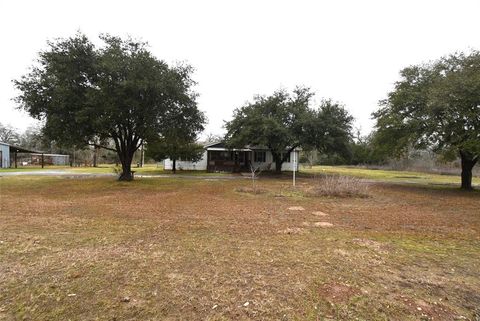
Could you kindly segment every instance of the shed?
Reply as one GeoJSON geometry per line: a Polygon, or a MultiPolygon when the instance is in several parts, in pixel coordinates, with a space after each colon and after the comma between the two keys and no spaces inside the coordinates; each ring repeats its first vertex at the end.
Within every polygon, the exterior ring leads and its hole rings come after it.
{"type": "Polygon", "coordinates": [[[0,142],[0,168],[8,168],[10,165],[10,149],[8,144],[0,142]]]}
{"type": "Polygon", "coordinates": [[[60,165],[65,165],[69,163],[69,155],[52,154],[48,154],[38,151],[30,150],[25,148],[2,142],[0,142],[0,168],[7,168],[12,166],[17,168],[17,154],[20,153],[32,154],[32,159],[36,158],[39,165],[43,168],[45,164],[60,165]]]}

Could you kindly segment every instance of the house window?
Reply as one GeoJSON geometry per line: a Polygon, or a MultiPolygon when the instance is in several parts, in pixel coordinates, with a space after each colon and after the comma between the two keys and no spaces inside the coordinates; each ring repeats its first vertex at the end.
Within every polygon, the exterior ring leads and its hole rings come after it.
{"type": "Polygon", "coordinates": [[[213,152],[209,153],[211,162],[212,161],[232,161],[236,158],[233,157],[235,156],[234,152],[226,151],[211,151],[213,152]]]}
{"type": "Polygon", "coordinates": [[[255,151],[254,154],[254,162],[262,163],[266,162],[266,152],[264,151],[255,151]]]}
{"type": "Polygon", "coordinates": [[[290,154],[292,153],[283,153],[281,154],[282,160],[284,156],[285,157],[285,154],[287,154],[286,158],[285,158],[285,162],[290,163],[290,154]]]}

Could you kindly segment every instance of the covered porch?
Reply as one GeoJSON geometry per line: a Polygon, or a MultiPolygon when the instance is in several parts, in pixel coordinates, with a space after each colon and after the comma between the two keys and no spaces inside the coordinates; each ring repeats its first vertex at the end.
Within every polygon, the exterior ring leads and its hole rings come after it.
{"type": "Polygon", "coordinates": [[[250,164],[252,160],[252,150],[246,149],[239,150],[235,149],[231,150],[220,149],[222,150],[207,149],[207,172],[244,172],[250,170],[250,164]]]}

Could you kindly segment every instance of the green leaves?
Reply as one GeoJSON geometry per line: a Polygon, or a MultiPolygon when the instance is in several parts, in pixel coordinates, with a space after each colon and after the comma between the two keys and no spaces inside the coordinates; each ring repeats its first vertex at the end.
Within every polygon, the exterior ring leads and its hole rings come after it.
{"type": "Polygon", "coordinates": [[[480,149],[480,53],[475,51],[467,55],[461,53],[442,58],[430,64],[408,67],[401,71],[401,80],[396,83],[395,88],[388,96],[387,100],[381,102],[382,108],[373,115],[376,119],[379,138],[386,142],[390,141],[392,146],[392,153],[404,150],[409,145],[423,148],[428,147],[438,151],[448,150],[452,148],[478,153],[480,149]]]}
{"type": "Polygon", "coordinates": [[[191,89],[193,82],[190,77],[191,67],[187,66],[170,67],[163,61],[159,60],[148,51],[146,43],[107,35],[100,36],[105,46],[97,48],[83,34],[49,43],[49,49],[40,54],[39,65],[15,83],[21,94],[17,99],[19,105],[33,116],[46,121],[45,133],[52,138],[67,145],[82,145],[96,137],[129,140],[139,147],[141,141],[157,139],[172,126],[168,115],[182,113],[186,121],[196,118],[194,122],[196,131],[202,128],[204,117],[197,109],[195,100],[196,95],[191,89]]]}
{"type": "Polygon", "coordinates": [[[108,35],[100,36],[105,45],[98,48],[84,35],[78,34],[73,37],[48,43],[49,49],[40,53],[38,65],[29,73],[14,83],[21,93],[17,98],[20,108],[25,110],[32,116],[45,121],[44,133],[51,139],[65,146],[83,146],[99,140],[110,140],[114,142],[118,154],[125,170],[130,171],[130,162],[134,152],[144,142],[153,141],[169,136],[172,130],[178,128],[189,128],[188,133],[181,134],[192,137],[204,128],[205,116],[197,109],[196,96],[192,89],[194,83],[190,77],[192,70],[190,66],[180,66],[171,67],[165,62],[154,57],[148,50],[147,44],[130,38],[124,39],[108,35]]]}
{"type": "Polygon", "coordinates": [[[342,106],[329,100],[324,100],[318,109],[313,109],[310,105],[313,94],[308,88],[298,87],[290,94],[284,90],[278,90],[270,96],[256,96],[252,102],[235,110],[233,119],[225,125],[227,132],[226,138],[229,145],[233,147],[239,147],[247,145],[254,145],[265,146],[271,150],[278,169],[283,161],[280,156],[283,152],[299,147],[306,149],[315,148],[323,152],[334,150],[347,153],[351,127],[353,119],[342,106]]]}
{"type": "Polygon", "coordinates": [[[462,157],[462,188],[471,189],[471,169],[478,160],[480,153],[480,52],[474,50],[470,54],[458,53],[442,58],[432,63],[419,66],[408,67],[401,71],[401,80],[395,84],[395,88],[381,104],[381,109],[372,115],[377,119],[376,128],[376,141],[393,155],[398,155],[406,151],[408,147],[429,148],[444,155],[445,159],[451,159],[454,150],[462,157]]]}

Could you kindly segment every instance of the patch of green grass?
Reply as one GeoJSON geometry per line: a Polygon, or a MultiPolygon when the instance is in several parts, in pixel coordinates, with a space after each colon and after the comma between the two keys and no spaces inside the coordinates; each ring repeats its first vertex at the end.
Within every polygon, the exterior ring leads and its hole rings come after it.
{"type": "Polygon", "coordinates": [[[40,166],[20,166],[17,168],[0,168],[0,173],[5,172],[22,172],[35,171],[54,170],[67,170],[72,168],[68,166],[46,166],[43,168],[40,166]]]}
{"type": "MultiPolygon", "coordinates": [[[[45,166],[43,169],[39,166],[29,166],[13,168],[0,169],[0,174],[3,172],[19,172],[42,171],[59,171],[71,173],[86,174],[112,174],[122,169],[121,167],[117,167],[113,164],[103,164],[96,167],[87,167],[83,166],[81,167],[59,166],[45,166]]],[[[137,167],[132,164],[131,170],[137,175],[175,175],[171,170],[164,170],[163,166],[155,164],[146,164],[142,167],[137,167]]],[[[210,173],[205,171],[195,170],[177,170],[176,175],[201,176],[218,176],[233,175],[230,173],[210,173]]]]}
{"type": "MultiPolygon", "coordinates": [[[[460,176],[432,174],[428,173],[406,171],[384,170],[368,169],[356,167],[338,166],[326,166],[322,165],[320,166],[314,166],[311,168],[302,168],[302,173],[315,174],[344,175],[385,182],[404,183],[414,183],[428,185],[434,185],[438,184],[443,185],[460,185],[461,181],[460,176]]],[[[480,185],[480,178],[474,176],[473,181],[473,185],[480,185]]]]}

